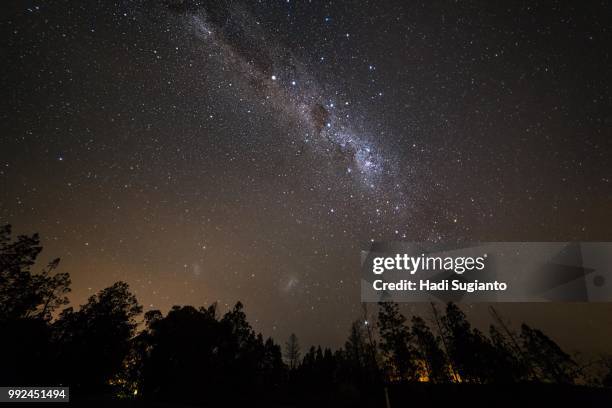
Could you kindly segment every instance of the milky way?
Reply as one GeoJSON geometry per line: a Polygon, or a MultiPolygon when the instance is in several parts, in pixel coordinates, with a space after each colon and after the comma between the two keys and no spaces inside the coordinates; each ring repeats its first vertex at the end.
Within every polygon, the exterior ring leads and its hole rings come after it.
{"type": "Polygon", "coordinates": [[[248,97],[263,104],[272,105],[284,121],[293,127],[292,136],[296,137],[322,160],[329,160],[363,187],[375,194],[390,190],[397,181],[397,176],[393,161],[372,138],[364,134],[362,129],[357,130],[354,126],[356,117],[350,101],[342,98],[342,93],[329,86],[322,86],[308,71],[305,65],[287,48],[275,43],[260,27],[256,19],[242,8],[233,6],[227,20],[232,22],[231,37],[225,33],[228,29],[214,22],[206,11],[202,9],[186,14],[183,18],[185,28],[190,30],[199,40],[203,57],[214,56],[223,69],[231,72],[237,81],[245,81],[251,92],[248,97]]]}

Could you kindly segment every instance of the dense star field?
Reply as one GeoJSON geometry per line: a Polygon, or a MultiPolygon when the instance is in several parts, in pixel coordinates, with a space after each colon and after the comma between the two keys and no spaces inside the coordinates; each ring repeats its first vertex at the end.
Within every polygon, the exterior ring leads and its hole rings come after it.
{"type": "MultiPolygon", "coordinates": [[[[359,252],[373,241],[611,241],[612,68],[612,7],[606,2],[567,5],[531,1],[501,6],[489,2],[263,1],[259,2],[172,0],[82,2],[76,1],[4,1],[2,7],[3,56],[0,149],[0,224],[11,223],[19,233],[40,232],[45,249],[40,258],[62,257],[62,270],[71,273],[75,303],[117,280],[126,280],[145,307],[166,310],[174,304],[204,305],[218,300],[222,310],[241,299],[255,328],[281,341],[294,331],[303,343],[341,344],[352,320],[363,315],[359,298],[359,252]]],[[[609,351],[612,328],[611,305],[550,304],[546,305],[501,305],[498,309],[516,323],[533,322],[569,348],[590,352],[609,351]]],[[[466,312],[477,322],[489,321],[485,305],[473,305],[466,312]]],[[[428,307],[412,305],[416,313],[428,307]]]]}

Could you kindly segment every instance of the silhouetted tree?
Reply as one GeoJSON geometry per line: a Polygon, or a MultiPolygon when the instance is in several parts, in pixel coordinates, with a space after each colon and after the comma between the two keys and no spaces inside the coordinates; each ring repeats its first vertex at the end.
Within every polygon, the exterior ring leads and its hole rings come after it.
{"type": "Polygon", "coordinates": [[[60,349],[59,359],[63,368],[61,376],[63,382],[83,391],[99,393],[107,391],[109,383],[113,376],[122,369],[123,363],[130,349],[130,339],[134,336],[137,323],[135,319],[142,311],[142,307],[138,304],[136,297],[129,291],[129,286],[123,282],[118,282],[94,295],[76,312],[71,308],[65,309],[53,325],[55,337],[60,349]]]}
{"type": "Polygon", "coordinates": [[[190,306],[175,306],[165,317],[157,311],[145,314],[146,328],[140,336],[141,372],[139,394],[148,399],[176,402],[203,403],[225,403],[255,397],[262,398],[273,393],[284,384],[285,367],[282,361],[281,348],[270,339],[264,340],[262,334],[255,334],[246,319],[242,304],[239,302],[219,320],[216,316],[216,305],[197,309],[190,306]]]}
{"type": "Polygon", "coordinates": [[[284,356],[290,370],[294,370],[298,366],[300,357],[300,348],[297,336],[293,332],[289,337],[288,341],[285,343],[285,347],[284,356]]]}
{"type": "Polygon", "coordinates": [[[380,347],[386,360],[387,368],[390,372],[392,379],[406,380],[410,381],[415,379],[417,375],[417,369],[416,354],[411,344],[411,336],[410,329],[406,323],[406,318],[399,312],[399,308],[396,303],[388,302],[381,302],[378,316],[379,332],[381,340],[380,347]]]}
{"type": "Polygon", "coordinates": [[[219,346],[223,354],[228,357],[224,365],[226,369],[230,371],[233,378],[239,385],[240,388],[251,390],[255,389],[259,363],[258,358],[259,351],[263,345],[257,342],[255,333],[248,322],[241,302],[237,302],[233,309],[227,312],[220,321],[224,335],[224,341],[219,346]]]}
{"type": "Polygon", "coordinates": [[[359,370],[361,370],[367,366],[368,362],[368,346],[362,324],[361,320],[357,320],[352,323],[349,336],[345,344],[344,353],[345,359],[350,365],[359,370]]]}
{"type": "Polygon", "coordinates": [[[448,303],[445,316],[441,319],[444,327],[449,356],[453,363],[453,366],[460,376],[461,381],[483,383],[490,382],[492,377],[492,373],[496,368],[489,365],[494,351],[490,342],[479,330],[472,328],[465,315],[454,303],[448,303]]]}
{"type": "Polygon", "coordinates": [[[54,346],[51,342],[51,333],[48,323],[54,310],[68,302],[66,295],[69,291],[70,281],[68,273],[55,273],[59,263],[59,259],[52,260],[40,273],[34,273],[31,269],[42,249],[38,235],[21,235],[13,240],[11,225],[0,226],[0,367],[0,384],[54,384],[55,370],[54,358],[55,353],[54,346]]]}
{"type": "Polygon", "coordinates": [[[489,362],[496,368],[493,372],[493,376],[492,380],[495,382],[517,382],[529,379],[528,370],[526,363],[523,359],[520,350],[516,350],[509,339],[499,330],[492,324],[489,329],[492,347],[492,360],[489,362]]]}
{"type": "Polygon", "coordinates": [[[337,362],[335,357],[332,353],[330,349],[323,349],[319,346],[315,347],[311,346],[297,369],[293,378],[293,386],[304,392],[315,389],[322,393],[330,392],[338,383],[337,370],[337,362]]]}
{"type": "Polygon", "coordinates": [[[419,360],[424,362],[426,367],[429,381],[436,383],[443,383],[450,382],[450,377],[447,359],[440,345],[440,339],[433,334],[430,329],[422,318],[417,316],[413,316],[412,321],[412,337],[419,360]]]}
{"type": "Polygon", "coordinates": [[[337,381],[336,374],[338,364],[330,348],[325,348],[323,352],[323,356],[321,362],[319,363],[320,369],[320,376],[325,384],[332,384],[337,381]]]}
{"type": "Polygon", "coordinates": [[[69,303],[66,295],[69,291],[70,281],[68,273],[55,273],[59,263],[59,259],[52,260],[40,273],[32,273],[31,269],[42,249],[38,233],[31,236],[20,235],[13,241],[11,237],[12,230],[10,225],[0,226],[0,321],[23,318],[41,318],[46,320],[50,319],[52,312],[58,307],[69,303]]]}
{"type": "Polygon", "coordinates": [[[143,360],[140,393],[145,399],[185,401],[196,401],[201,398],[212,398],[211,394],[202,394],[202,384],[207,384],[213,392],[223,386],[227,373],[223,368],[223,358],[228,357],[220,346],[229,333],[223,333],[215,315],[215,308],[208,309],[200,308],[199,310],[191,306],[174,306],[164,318],[159,311],[150,311],[145,315],[146,327],[141,335],[143,344],[141,351],[143,360]]]}
{"type": "Polygon", "coordinates": [[[378,367],[371,357],[375,351],[372,349],[372,345],[368,342],[366,333],[364,327],[363,321],[357,320],[351,324],[348,338],[344,345],[344,349],[340,349],[334,354],[335,364],[337,368],[337,380],[342,383],[358,387],[378,381],[378,367]]]}
{"type": "Polygon", "coordinates": [[[538,329],[533,329],[526,324],[522,324],[520,337],[523,343],[523,347],[526,355],[530,360],[535,368],[539,379],[544,382],[550,382],[562,384],[574,384],[578,371],[578,366],[574,360],[566,353],[551,339],[538,329]]]}
{"type": "Polygon", "coordinates": [[[285,379],[285,365],[283,361],[281,348],[279,345],[275,344],[272,338],[267,338],[264,344],[264,353],[260,363],[261,377],[267,390],[275,390],[284,385],[285,379]]]}
{"type": "Polygon", "coordinates": [[[232,310],[228,311],[221,320],[221,324],[225,326],[230,332],[236,348],[236,351],[241,351],[252,346],[255,336],[254,332],[247,320],[243,305],[241,302],[237,302],[232,310]]]}

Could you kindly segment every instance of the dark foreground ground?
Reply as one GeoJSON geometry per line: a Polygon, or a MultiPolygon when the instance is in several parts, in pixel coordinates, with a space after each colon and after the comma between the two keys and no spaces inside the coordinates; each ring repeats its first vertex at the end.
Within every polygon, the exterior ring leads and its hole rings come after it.
{"type": "MultiPolygon", "coordinates": [[[[516,407],[520,408],[531,407],[547,408],[552,407],[612,407],[612,388],[594,388],[575,386],[561,386],[536,384],[492,385],[441,385],[413,384],[411,385],[393,385],[388,388],[389,403],[391,408],[404,407],[446,407],[459,406],[482,407],[516,407]]],[[[387,408],[384,389],[363,390],[347,387],[325,395],[319,394],[315,390],[301,395],[287,395],[270,399],[234,395],[223,401],[206,402],[197,404],[134,400],[118,400],[107,396],[80,398],[75,396],[70,403],[38,403],[0,404],[0,408],[7,406],[24,407],[28,406],[39,407],[48,406],[90,408],[114,407],[123,408],[138,408],[149,407],[153,408],[224,407],[268,407],[272,408],[331,407],[374,407],[387,408]]]]}

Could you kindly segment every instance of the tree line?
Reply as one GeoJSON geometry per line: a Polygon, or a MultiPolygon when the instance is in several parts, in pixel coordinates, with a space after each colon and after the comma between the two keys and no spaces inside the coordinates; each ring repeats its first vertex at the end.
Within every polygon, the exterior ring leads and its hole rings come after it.
{"type": "Polygon", "coordinates": [[[34,271],[35,262],[42,249],[38,235],[12,237],[11,225],[0,227],[0,335],[0,385],[68,385],[76,395],[111,395],[115,397],[162,401],[182,401],[191,403],[239,401],[255,398],[280,398],[317,392],[354,396],[364,389],[394,384],[425,382],[431,384],[466,383],[470,384],[535,383],[573,384],[588,382],[592,385],[612,387],[612,364],[607,360],[607,370],[601,378],[591,379],[573,358],[541,331],[524,324],[516,332],[492,309],[494,320],[487,335],[471,325],[463,311],[456,304],[432,305],[428,319],[419,316],[405,317],[396,303],[379,303],[377,319],[362,318],[352,323],[344,347],[334,351],[328,348],[310,347],[302,353],[297,336],[292,334],[282,349],[272,338],[265,338],[249,325],[241,302],[222,315],[215,304],[205,307],[175,306],[165,314],[156,309],[145,312],[125,282],[118,282],[92,296],[80,308],[67,307],[71,283],[69,275],[58,271],[59,259],[53,260],[38,272],[34,271]]]}

